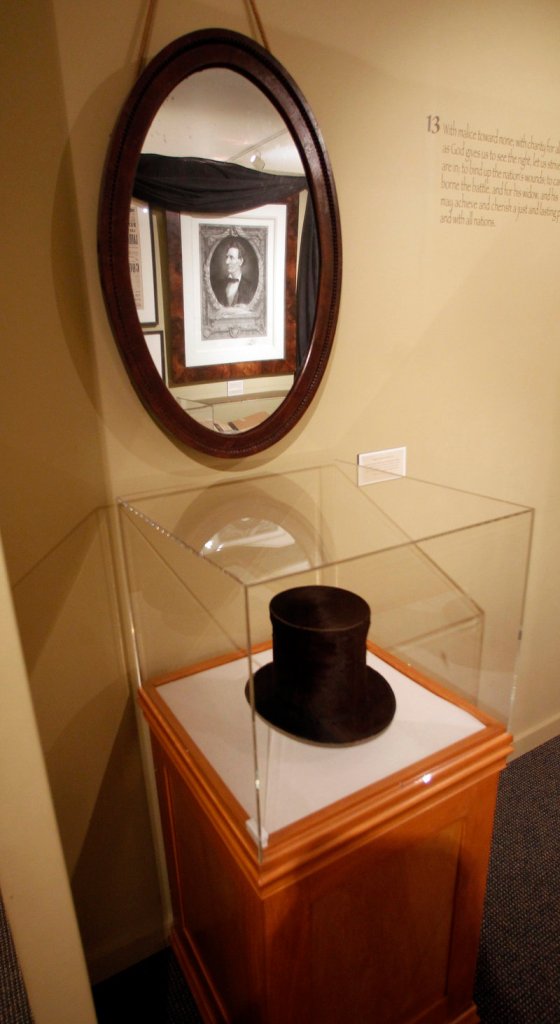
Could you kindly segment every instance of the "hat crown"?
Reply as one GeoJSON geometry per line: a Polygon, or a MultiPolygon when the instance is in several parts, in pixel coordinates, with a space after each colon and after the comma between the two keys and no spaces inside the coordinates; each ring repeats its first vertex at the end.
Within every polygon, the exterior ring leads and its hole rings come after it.
{"type": "Polygon", "coordinates": [[[307,586],[289,589],[275,596],[270,603],[270,615],[273,622],[276,620],[299,629],[326,631],[352,629],[365,623],[369,629],[370,617],[370,610],[366,601],[353,592],[333,586],[307,586]]]}
{"type": "Polygon", "coordinates": [[[257,712],[270,723],[290,734],[313,742],[338,744],[358,742],[374,734],[393,717],[395,706],[393,694],[385,680],[367,665],[367,635],[371,619],[369,605],[359,595],[338,587],[314,585],[290,589],[276,595],[270,602],[273,642],[273,662],[258,670],[255,676],[255,699],[257,712]]]}

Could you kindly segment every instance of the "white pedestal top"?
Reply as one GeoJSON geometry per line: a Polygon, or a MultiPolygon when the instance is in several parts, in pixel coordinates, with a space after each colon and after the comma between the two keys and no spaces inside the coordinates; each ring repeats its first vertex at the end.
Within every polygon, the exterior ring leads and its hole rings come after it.
{"type": "MultiPolygon", "coordinates": [[[[368,653],[367,663],[383,675],[393,689],[397,704],[395,717],[386,730],[369,740],[353,746],[337,747],[317,745],[294,739],[276,730],[257,717],[255,724],[261,817],[262,827],[268,834],[419,761],[484,728],[484,724],[468,712],[432,693],[374,655],[368,653]]],[[[158,693],[250,817],[256,819],[256,796],[252,717],[244,692],[249,672],[247,660],[243,658],[160,686],[158,693]]],[[[254,670],[270,660],[271,651],[253,657],[254,670]]]]}

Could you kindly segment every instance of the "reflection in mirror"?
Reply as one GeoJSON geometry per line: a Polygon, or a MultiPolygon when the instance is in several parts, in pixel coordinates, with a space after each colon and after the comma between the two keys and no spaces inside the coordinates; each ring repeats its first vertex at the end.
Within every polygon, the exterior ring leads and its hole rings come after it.
{"type": "Polygon", "coordinates": [[[223,433],[237,433],[256,427],[281,405],[291,388],[306,347],[296,323],[296,285],[308,191],[303,165],[289,130],[270,100],[243,76],[227,68],[208,68],[181,81],[163,102],[149,128],[142,147],[131,204],[129,254],[131,281],[139,320],[162,338],[162,358],[156,364],[175,401],[202,426],[223,433]]]}
{"type": "Polygon", "coordinates": [[[177,85],[161,105],[148,131],[142,148],[143,152],[179,157],[199,157],[234,163],[274,173],[305,174],[296,146],[283,119],[267,97],[251,82],[242,75],[227,68],[217,67],[194,73],[177,85]]]}
{"type": "Polygon", "coordinates": [[[341,251],[338,205],[329,162],[316,122],[300,90],[279,63],[253,40],[222,28],[191,33],[169,44],[144,70],[126,101],[111,140],[101,196],[98,243],[101,280],[111,322],[127,371],[143,402],[162,427],[179,442],[213,455],[236,457],[256,453],[280,440],[299,421],[319,387],[332,346],[340,295],[341,251]]]}

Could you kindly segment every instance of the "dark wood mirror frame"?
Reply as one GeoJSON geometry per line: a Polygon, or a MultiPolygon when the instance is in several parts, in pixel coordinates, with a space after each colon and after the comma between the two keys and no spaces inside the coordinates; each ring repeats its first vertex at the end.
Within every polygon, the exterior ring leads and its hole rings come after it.
{"type": "Polygon", "coordinates": [[[308,104],[287,72],[267,51],[248,37],[223,29],[208,29],[186,35],[170,43],[151,61],[137,81],[122,110],[111,139],[101,192],[98,237],[98,253],[102,288],[114,335],[130,378],[143,404],[165,432],[182,444],[213,456],[237,458],[258,453],[282,439],[296,424],[309,405],[321,381],[332,346],[340,298],[342,261],[339,213],[333,176],[321,133],[308,104]],[[129,271],[128,248],[129,210],[137,164],[146,134],[164,99],[180,82],[195,72],[218,67],[228,68],[246,77],[267,97],[282,116],[300,153],[315,214],[320,260],[316,312],[308,354],[285,400],[265,421],[248,430],[233,434],[219,434],[195,421],[180,407],[157,371],[147,348],[135,305],[129,271]]]}

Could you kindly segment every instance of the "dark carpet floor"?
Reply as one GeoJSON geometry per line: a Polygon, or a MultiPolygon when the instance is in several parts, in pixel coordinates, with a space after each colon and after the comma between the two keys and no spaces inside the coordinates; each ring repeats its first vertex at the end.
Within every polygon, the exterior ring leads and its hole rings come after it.
{"type": "Polygon", "coordinates": [[[475,997],[483,1024],[560,1024],[560,736],[512,762],[501,775],[475,989],[475,997]]]}
{"type": "MultiPolygon", "coordinates": [[[[475,992],[482,1024],[560,1024],[560,741],[559,737],[512,762],[501,776],[475,992]]],[[[167,950],[94,988],[99,1024],[201,1024],[201,1019],[172,953],[167,950]]],[[[367,1022],[344,1022],[340,1024],[371,1024],[367,1022]]],[[[285,1024],[306,1024],[302,1021],[290,1021],[285,1024]]]]}
{"type": "Polygon", "coordinates": [[[169,1024],[203,1024],[201,1018],[172,951],[167,949],[94,987],[93,994],[99,1024],[169,1024]]]}
{"type": "Polygon", "coordinates": [[[27,995],[4,906],[3,900],[0,895],[0,1024],[33,1024],[33,1020],[29,1006],[27,995]]]}

